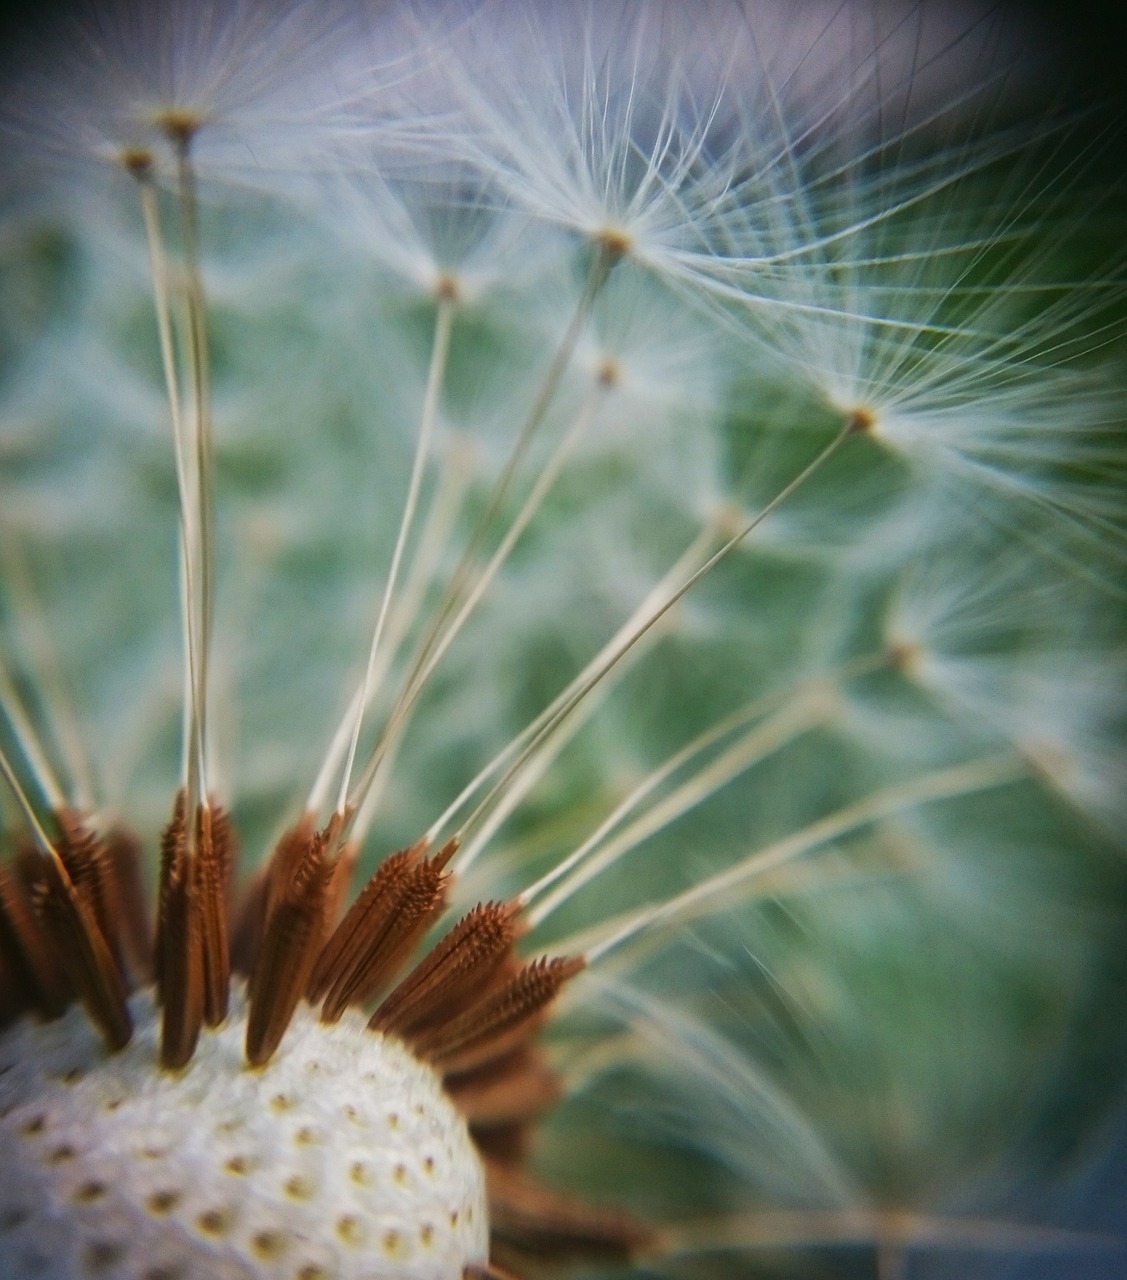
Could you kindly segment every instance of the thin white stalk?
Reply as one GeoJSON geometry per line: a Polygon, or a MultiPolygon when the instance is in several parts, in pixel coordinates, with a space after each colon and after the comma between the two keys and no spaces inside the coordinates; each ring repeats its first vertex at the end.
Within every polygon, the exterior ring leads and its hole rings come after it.
{"type": "MultiPolygon", "coordinates": [[[[471,469],[465,449],[452,448],[440,470],[437,490],[429,504],[428,514],[402,590],[393,601],[386,632],[386,638],[376,662],[369,690],[369,701],[383,685],[404,639],[420,612],[422,603],[436,576],[468,488],[471,469]]],[[[319,813],[327,798],[330,785],[344,757],[357,704],[354,696],[339,724],[306,804],[307,813],[319,813]]],[[[366,801],[353,819],[352,836],[363,840],[365,814],[371,810],[366,801]]]]}
{"type": "MultiPolygon", "coordinates": [[[[756,699],[709,728],[671,756],[627,794],[581,845],[520,895],[523,902],[529,904],[578,865],[628,814],[636,809],[668,778],[690,761],[750,722],[780,706],[800,709],[803,700],[831,685],[835,689],[846,681],[871,672],[888,663],[887,653],[882,652],[860,658],[839,668],[800,682],[797,686],[756,699]]],[[[526,916],[531,925],[546,915],[545,911],[541,914],[530,912],[526,916]]]]}
{"type": "MultiPolygon", "coordinates": [[[[657,925],[680,924],[707,912],[716,899],[731,905],[754,878],[808,852],[894,814],[923,804],[966,795],[1012,783],[1029,776],[1025,763],[1011,755],[989,757],[964,764],[927,773],[908,782],[882,789],[750,854],[734,866],[701,881],[667,901],[635,911],[609,935],[582,950],[591,964],[633,937],[657,925]]],[[[574,940],[560,945],[561,950],[574,950],[574,940]]]]}
{"type": "Polygon", "coordinates": [[[178,182],[186,275],[185,294],[188,312],[187,337],[188,359],[193,395],[193,441],[196,471],[195,514],[198,519],[197,565],[198,569],[198,599],[193,596],[192,605],[196,613],[197,656],[194,717],[195,737],[193,748],[195,777],[189,767],[188,802],[190,813],[197,802],[205,802],[209,791],[208,766],[208,716],[210,649],[213,626],[215,562],[214,468],[212,435],[210,376],[205,299],[200,265],[195,175],[190,156],[189,141],[186,135],[177,144],[178,182]]]}
{"type": "Polygon", "coordinates": [[[555,351],[501,473],[492,488],[485,509],[473,530],[406,678],[401,701],[409,697],[418,672],[426,663],[434,646],[440,640],[446,620],[457,607],[478,555],[502,507],[514,479],[555,395],[564,372],[570,362],[579,339],[588,322],[595,301],[609,275],[614,259],[608,250],[600,248],[583,292],[561,341],[555,351]]]}
{"type": "Polygon", "coordinates": [[[526,757],[522,757],[517,769],[484,820],[479,824],[467,824],[465,830],[474,830],[473,838],[465,844],[460,866],[465,868],[475,861],[482,848],[488,844],[507,819],[540,781],[581,726],[599,707],[612,689],[609,680],[571,717],[561,722],[543,742],[526,757]]]}
{"type": "Polygon", "coordinates": [[[405,728],[410,714],[426,682],[482,599],[530,522],[536,514],[594,417],[606,389],[600,381],[592,385],[571,425],[560,440],[498,546],[466,596],[457,612],[407,686],[388,723],[349,802],[352,807],[360,805],[372,784],[386,753],[405,728]]]}
{"type": "Polygon", "coordinates": [[[596,382],[587,394],[576,417],[539,474],[531,490],[498,546],[470,590],[457,613],[416,678],[416,688],[421,689],[490,587],[522,535],[536,514],[592,422],[605,390],[600,384],[596,382]]]}
{"type": "MultiPolygon", "coordinates": [[[[734,534],[674,589],[664,596],[616,649],[606,647],[602,652],[607,655],[596,664],[588,667],[589,674],[573,683],[567,697],[544,723],[524,753],[524,759],[570,712],[644,636],[648,634],[704,576],[771,514],[833,455],[847,439],[858,432],[852,419],[845,423],[837,434],[757,515],[734,534]]],[[[488,805],[522,763],[519,759],[479,805],[471,817],[476,818],[488,805]]]]}
{"type": "MultiPolygon", "coordinates": [[[[562,876],[562,883],[534,909],[524,914],[529,927],[537,926],[592,880],[646,840],[684,815],[728,783],[826,719],[826,698],[811,698],[807,691],[782,707],[775,715],[743,734],[726,750],[624,828],[613,841],[602,844],[614,827],[670,774],[734,728],[728,721],[721,736],[714,730],[695,741],[648,776],[577,849],[523,895],[521,900],[530,901],[562,876]]],[[[742,712],[738,718],[745,721],[749,714],[742,712]]]]}
{"type": "Polygon", "coordinates": [[[306,813],[315,815],[319,813],[327,797],[333,778],[346,754],[351,738],[353,722],[363,715],[365,708],[365,686],[359,686],[351,696],[344,714],[338,723],[308,796],[305,808],[306,813]]]}
{"type": "Polygon", "coordinates": [[[351,827],[351,836],[354,841],[362,841],[370,829],[378,812],[391,777],[401,739],[391,744],[384,758],[384,767],[378,773],[357,812],[351,827]]]}
{"type": "MultiPolygon", "coordinates": [[[[168,284],[168,260],[164,246],[155,191],[148,179],[141,179],[138,184],[149,259],[150,274],[153,290],[160,351],[175,441],[178,479],[182,493],[185,487],[182,452],[184,437],[181,396],[172,329],[168,284]]],[[[188,512],[181,510],[182,521],[188,512]]]]}
{"type": "Polygon", "coordinates": [[[963,1251],[970,1249],[991,1252],[1070,1250],[1078,1247],[1105,1248],[1115,1243],[1110,1237],[1050,1227],[1039,1227],[1010,1222],[937,1216],[900,1209],[860,1208],[824,1211],[769,1211],[731,1215],[722,1218],[684,1222],[662,1230],[656,1252],[662,1258],[682,1257],[722,1251],[755,1249],[772,1250],[805,1245],[870,1245],[883,1248],[912,1246],[963,1251]]]}
{"type": "Polygon", "coordinates": [[[196,526],[198,475],[188,472],[188,453],[172,325],[168,283],[169,269],[161,228],[156,194],[149,177],[140,177],[138,184],[149,259],[160,350],[173,431],[173,448],[179,496],[179,513],[181,544],[181,593],[185,663],[183,780],[185,787],[194,771],[192,761],[196,732],[198,673],[197,635],[191,603],[196,595],[195,548],[198,542],[198,530],[196,526]]]}
{"type": "MultiPolygon", "coordinates": [[[[740,904],[744,906],[758,902],[805,898],[815,894],[833,894],[839,890],[851,890],[879,879],[883,884],[891,876],[908,876],[917,872],[918,868],[891,855],[883,849],[874,853],[870,864],[860,857],[846,867],[830,847],[766,872],[741,889],[740,904]]],[[[668,941],[657,929],[637,936],[626,951],[605,960],[598,971],[602,974],[638,966],[648,956],[660,951],[668,941]]],[[[582,952],[585,946],[596,944],[621,925],[633,920],[633,912],[623,912],[602,921],[599,926],[569,939],[569,948],[582,952]]]]}
{"type": "Polygon", "coordinates": [[[355,791],[353,803],[361,805],[388,749],[389,739],[404,730],[426,678],[433,670],[437,659],[431,661],[436,647],[447,648],[452,635],[449,629],[443,630],[446,621],[458,607],[478,554],[502,506],[522,461],[551,404],[580,337],[588,322],[593,306],[619,255],[609,246],[599,246],[587,283],[561,341],[555,351],[501,473],[491,491],[486,506],[471,535],[427,630],[412,660],[401,691],[382,734],[367,762],[363,776],[355,791]]]}
{"type": "Polygon", "coordinates": [[[196,647],[192,623],[191,594],[192,575],[190,565],[190,554],[188,546],[181,539],[178,581],[181,615],[187,640],[185,649],[188,659],[183,665],[181,673],[182,687],[181,755],[182,767],[182,785],[189,790],[189,780],[193,772],[192,766],[195,731],[196,665],[194,659],[196,647]]]}
{"type": "Polygon", "coordinates": [[[416,510],[425,462],[428,456],[448,354],[454,307],[453,299],[443,297],[438,302],[431,356],[413,464],[404,508],[371,642],[365,674],[356,702],[356,711],[346,760],[342,773],[336,808],[337,813],[344,814],[365,709],[368,703],[374,668],[389,608],[398,579],[400,566],[416,510]]]}
{"type": "Polygon", "coordinates": [[[95,782],[90,755],[85,748],[77,714],[51,628],[48,624],[22,555],[11,541],[2,550],[9,594],[19,594],[19,607],[14,616],[20,635],[20,647],[25,660],[31,656],[40,670],[39,684],[45,690],[49,719],[47,726],[48,734],[58,753],[68,784],[66,788],[72,807],[85,814],[93,810],[99,789],[95,782]]]}
{"type": "Polygon", "coordinates": [[[9,673],[0,658],[0,705],[13,733],[22,755],[31,771],[40,794],[51,809],[56,810],[65,806],[64,793],[47,758],[41,742],[25,711],[9,673]]]}
{"type": "Polygon", "coordinates": [[[42,852],[58,860],[58,855],[32,807],[4,750],[0,746],[0,770],[28,826],[34,840],[42,852]]]}
{"type": "MultiPolygon", "coordinates": [[[[552,737],[578,703],[575,693],[585,685],[592,673],[605,668],[608,677],[598,687],[609,692],[615,671],[621,676],[628,669],[626,664],[618,666],[608,660],[614,655],[628,650],[630,639],[646,619],[681,579],[701,562],[702,555],[715,538],[715,528],[710,524],[704,528],[611,638],[559,694],[469,782],[427,831],[428,839],[434,841],[488,780],[508,764],[508,770],[462,824],[463,832],[473,826],[479,815],[489,808],[497,794],[508,794],[508,788],[521,769],[552,737]]],[[[480,851],[483,842],[476,837],[462,848],[453,865],[459,873],[464,873],[480,851]]],[[[570,732],[558,742],[561,748],[582,722],[576,717],[567,721],[570,732]]],[[[634,649],[635,656],[641,655],[642,649],[634,649]]]]}

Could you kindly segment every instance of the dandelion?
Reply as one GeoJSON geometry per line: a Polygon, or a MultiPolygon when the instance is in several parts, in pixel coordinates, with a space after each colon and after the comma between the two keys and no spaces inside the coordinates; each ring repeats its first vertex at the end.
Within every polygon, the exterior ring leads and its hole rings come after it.
{"type": "Polygon", "coordinates": [[[16,1276],[493,1278],[563,1273],[640,1274],[990,1274],[1037,1259],[1114,1275],[1123,1251],[1096,1203],[1065,1211],[1060,1180],[1122,1100],[1094,1089],[1119,1063],[1113,961],[1122,921],[1122,289],[1111,196],[1086,174],[1100,133],[1038,99],[1028,29],[995,15],[887,6],[582,5],[93,4],[19,45],[7,73],[0,341],[3,482],[0,965],[0,1271],[16,1276]]]}

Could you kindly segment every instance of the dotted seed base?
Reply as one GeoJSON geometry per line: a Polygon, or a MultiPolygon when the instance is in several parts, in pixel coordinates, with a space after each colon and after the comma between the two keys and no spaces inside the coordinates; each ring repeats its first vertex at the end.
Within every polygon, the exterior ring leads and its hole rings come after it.
{"type": "Polygon", "coordinates": [[[113,1280],[196,1280],[271,1277],[287,1280],[445,1280],[488,1255],[488,1229],[483,1171],[461,1117],[443,1093],[436,1075],[396,1042],[367,1031],[361,1016],[348,1012],[337,1026],[324,1027],[306,1006],[298,1010],[276,1057],[260,1072],[244,1063],[245,999],[233,989],[230,1019],[218,1032],[204,1032],[188,1069],[173,1075],[156,1067],[159,1025],[150,992],[139,993],[130,1001],[137,1032],[125,1051],[108,1058],[81,1010],[74,1008],[52,1025],[23,1022],[0,1035],[0,1276],[113,1280]]]}

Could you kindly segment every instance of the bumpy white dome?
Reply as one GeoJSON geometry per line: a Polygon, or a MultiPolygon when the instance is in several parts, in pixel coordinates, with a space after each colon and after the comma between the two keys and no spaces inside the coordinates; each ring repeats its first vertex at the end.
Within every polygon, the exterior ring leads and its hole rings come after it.
{"type": "Polygon", "coordinates": [[[184,1072],[167,1073],[157,1067],[158,1018],[150,992],[139,993],[130,1002],[137,1032],[124,1052],[107,1057],[81,1008],[46,1026],[24,1021],[0,1036],[0,1167],[19,1174],[0,1185],[0,1275],[16,1277],[95,1277],[115,1280],[186,1280],[209,1277],[276,1277],[291,1280],[368,1277],[384,1280],[446,1280],[488,1257],[488,1225],[483,1171],[463,1120],[442,1091],[438,1077],[397,1042],[368,1031],[358,1013],[325,1027],[305,1005],[296,1013],[280,1051],[264,1070],[250,1070],[244,1061],[245,997],[237,987],[228,1021],[217,1033],[203,1032],[195,1055],[184,1072]]]}

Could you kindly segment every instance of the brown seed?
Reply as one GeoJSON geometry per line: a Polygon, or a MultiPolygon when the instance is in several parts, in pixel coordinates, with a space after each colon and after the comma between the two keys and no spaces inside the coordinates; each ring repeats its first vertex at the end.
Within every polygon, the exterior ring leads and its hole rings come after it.
{"type": "Polygon", "coordinates": [[[507,1258],[513,1253],[519,1259],[534,1257],[548,1263],[581,1262],[626,1262],[653,1242],[653,1231],[620,1211],[593,1206],[538,1185],[524,1170],[514,1171],[487,1161],[486,1170],[493,1247],[507,1258]]]}
{"type": "Polygon", "coordinates": [[[161,878],[157,932],[156,965],[162,1009],[160,1056],[161,1066],[176,1070],[186,1065],[194,1051],[203,1018],[203,958],[197,887],[188,862],[185,795],[181,790],[175,799],[172,817],[161,838],[161,878]]]}
{"type": "Polygon", "coordinates": [[[140,841],[122,826],[115,826],[106,834],[105,845],[112,910],[117,921],[121,947],[128,974],[134,983],[144,983],[152,978],[152,926],[144,874],[144,855],[140,841]]]}
{"type": "Polygon", "coordinates": [[[362,945],[354,950],[352,963],[332,974],[321,1017],[328,1022],[337,1020],[349,1004],[361,1003],[370,998],[392,978],[430,925],[444,908],[449,877],[443,871],[454,849],[445,845],[436,855],[411,866],[382,900],[381,909],[362,938],[362,945]]]}
{"type": "Polygon", "coordinates": [[[58,835],[56,849],[77,894],[94,920],[114,957],[115,965],[122,970],[118,932],[119,914],[111,908],[110,869],[105,844],[75,810],[62,806],[53,815],[58,835]]]}
{"type": "Polygon", "coordinates": [[[475,1126],[488,1126],[530,1120],[556,1102],[561,1094],[560,1081],[547,1065],[542,1054],[533,1047],[525,1045],[474,1070],[446,1078],[446,1090],[463,1116],[475,1126]]]}
{"type": "MultiPolygon", "coordinates": [[[[0,956],[3,960],[4,984],[13,1017],[31,1008],[50,1020],[61,1015],[72,997],[72,992],[52,947],[33,911],[27,889],[27,875],[18,876],[0,864],[0,956]]],[[[40,870],[41,854],[31,851],[29,858],[18,863],[21,870],[26,867],[34,877],[40,870]]]]}
{"type": "Polygon", "coordinates": [[[52,856],[40,858],[39,879],[32,890],[32,904],[70,985],[76,992],[109,1049],[115,1051],[124,1047],[132,1036],[132,1022],[126,1002],[123,983],[109,946],[97,924],[92,911],[77,893],[60,859],[52,856]]]}
{"type": "Polygon", "coordinates": [[[457,923],[384,1001],[369,1024],[372,1029],[402,1034],[460,1003],[472,1000],[509,953],[516,934],[516,904],[485,903],[477,906],[457,923]]]}
{"type": "Polygon", "coordinates": [[[343,818],[335,814],[329,825],[311,838],[288,883],[278,885],[275,900],[267,918],[261,948],[249,983],[246,1057],[252,1066],[263,1066],[275,1051],[306,988],[324,935],[325,897],[332,866],[327,854],[335,846],[343,818]]]}
{"type": "Polygon", "coordinates": [[[312,973],[309,988],[309,998],[315,1002],[323,997],[332,985],[343,980],[344,976],[362,961],[365,946],[370,938],[384,929],[394,909],[400,887],[410,874],[410,870],[425,848],[424,841],[389,856],[370,878],[342,921],[336,927],[326,943],[312,973]]]}
{"type": "Polygon", "coordinates": [[[558,994],[564,983],[584,967],[582,958],[543,958],[524,966],[515,977],[456,1017],[431,1029],[415,1042],[416,1051],[446,1073],[461,1072],[499,1057],[530,1038],[541,1022],[548,1006],[558,994]]]}
{"type": "Polygon", "coordinates": [[[196,812],[196,847],[193,871],[200,918],[201,951],[203,968],[203,1018],[209,1026],[219,1025],[227,1017],[230,968],[228,940],[227,902],[232,855],[232,833],[229,818],[220,806],[201,804],[196,812]]]}

